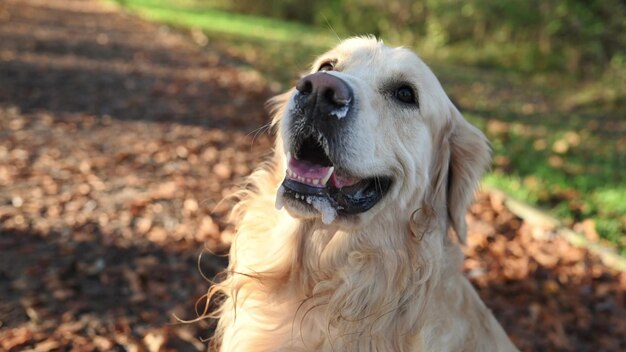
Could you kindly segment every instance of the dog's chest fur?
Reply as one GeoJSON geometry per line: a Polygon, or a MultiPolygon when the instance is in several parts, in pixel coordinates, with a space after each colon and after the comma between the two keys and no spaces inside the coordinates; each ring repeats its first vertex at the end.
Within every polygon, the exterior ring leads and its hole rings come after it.
{"type": "Polygon", "coordinates": [[[446,263],[451,264],[449,270],[439,268],[440,263],[433,263],[431,258],[441,258],[444,254],[434,254],[445,250],[441,236],[429,236],[418,243],[406,233],[399,235],[391,228],[382,236],[369,236],[356,233],[332,232],[305,226],[294,229],[293,237],[298,249],[290,259],[282,263],[290,268],[274,268],[274,272],[283,271],[284,275],[274,281],[260,281],[249,286],[248,298],[240,302],[237,309],[251,316],[241,324],[257,323],[256,329],[265,330],[256,343],[258,347],[267,344],[267,350],[277,350],[408,351],[414,351],[415,337],[424,323],[432,293],[442,291],[432,286],[441,284],[439,278],[444,271],[449,275],[458,275],[459,252],[450,247],[446,263]],[[408,245],[415,249],[407,250],[408,245]]]}

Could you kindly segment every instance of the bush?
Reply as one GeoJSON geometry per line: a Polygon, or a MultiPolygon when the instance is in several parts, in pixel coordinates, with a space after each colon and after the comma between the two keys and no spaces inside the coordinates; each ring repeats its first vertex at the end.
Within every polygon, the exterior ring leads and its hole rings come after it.
{"type": "Polygon", "coordinates": [[[461,61],[514,68],[522,71],[541,70],[554,70],[567,71],[588,75],[598,74],[616,57],[623,54],[626,43],[626,3],[621,0],[442,0],[424,0],[420,1],[402,0],[330,0],[308,1],[288,0],[266,1],[244,0],[194,0],[236,12],[261,15],[302,22],[323,27],[330,27],[343,37],[358,34],[368,33],[383,37],[392,42],[402,43],[436,51],[458,48],[449,53],[461,61]]]}

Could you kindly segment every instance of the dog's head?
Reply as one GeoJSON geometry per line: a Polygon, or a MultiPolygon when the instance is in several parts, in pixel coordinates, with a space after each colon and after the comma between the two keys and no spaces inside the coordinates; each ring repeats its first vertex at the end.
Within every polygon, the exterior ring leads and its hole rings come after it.
{"type": "Polygon", "coordinates": [[[302,78],[288,95],[279,117],[279,152],[284,159],[286,174],[277,196],[277,206],[284,206],[293,217],[311,219],[318,218],[325,223],[335,222],[343,226],[358,226],[366,224],[382,212],[404,211],[409,214],[425,202],[431,202],[434,209],[443,208],[461,240],[465,235],[464,215],[471,200],[477,183],[489,160],[489,148],[484,135],[464,120],[445,93],[431,70],[412,52],[403,48],[390,48],[371,38],[354,38],[345,41],[316,60],[311,73],[302,78]]]}

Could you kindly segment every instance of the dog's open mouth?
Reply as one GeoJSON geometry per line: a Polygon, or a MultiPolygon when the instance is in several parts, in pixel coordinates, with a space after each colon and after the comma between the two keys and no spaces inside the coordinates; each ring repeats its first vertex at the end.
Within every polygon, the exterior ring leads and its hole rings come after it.
{"type": "Polygon", "coordinates": [[[389,189],[391,182],[390,177],[380,176],[361,178],[351,175],[331,161],[320,141],[312,137],[306,137],[294,151],[288,154],[288,166],[285,178],[277,196],[277,206],[282,206],[282,197],[315,209],[322,215],[322,221],[327,224],[332,222],[337,215],[350,215],[365,212],[379,202],[389,189]]]}

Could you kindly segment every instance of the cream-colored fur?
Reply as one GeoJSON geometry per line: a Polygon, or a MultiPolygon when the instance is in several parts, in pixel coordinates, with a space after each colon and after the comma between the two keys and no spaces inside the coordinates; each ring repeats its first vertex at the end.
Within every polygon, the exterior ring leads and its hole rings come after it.
{"type": "Polygon", "coordinates": [[[352,157],[351,170],[360,175],[382,173],[393,175],[394,183],[388,194],[373,208],[351,221],[338,220],[327,226],[318,218],[302,217],[274,207],[277,190],[285,174],[285,144],[293,90],[274,99],[275,115],[274,123],[279,132],[273,158],[249,177],[251,187],[244,191],[233,213],[238,229],[230,253],[230,263],[224,280],[210,289],[208,297],[223,297],[220,307],[212,314],[219,319],[213,346],[225,351],[516,351],[506,334],[460,271],[463,258],[458,244],[465,240],[465,214],[481,175],[489,163],[490,155],[487,141],[481,132],[466,122],[447,97],[434,75],[416,55],[405,49],[387,47],[372,38],[355,38],[343,42],[317,61],[314,67],[327,58],[337,59],[336,71],[331,72],[350,84],[356,95],[359,121],[346,142],[346,153],[352,157]],[[380,91],[380,87],[398,78],[416,85],[419,96],[419,110],[397,108],[380,91]],[[454,229],[456,236],[449,236],[449,228],[454,229]]]}

